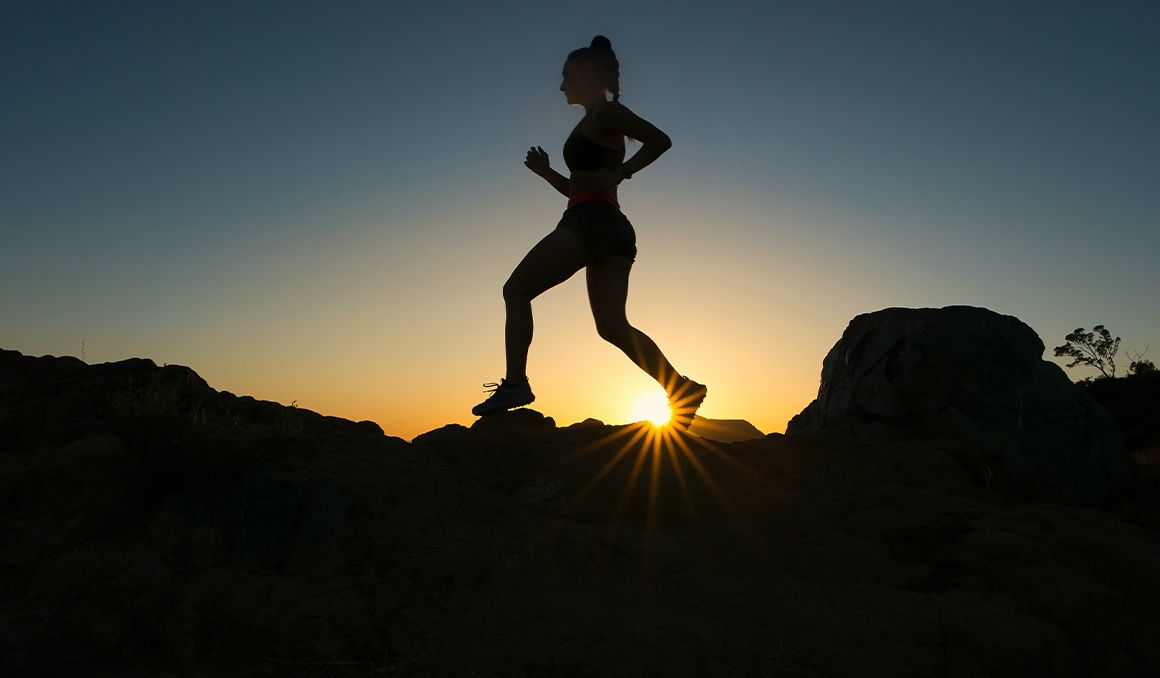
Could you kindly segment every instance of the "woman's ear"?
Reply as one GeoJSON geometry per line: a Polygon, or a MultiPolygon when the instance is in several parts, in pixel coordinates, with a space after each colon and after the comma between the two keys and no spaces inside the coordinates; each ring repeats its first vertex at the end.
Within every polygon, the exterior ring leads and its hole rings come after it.
{"type": "Polygon", "coordinates": [[[581,61],[581,68],[585,75],[593,78],[597,76],[596,66],[593,62],[589,61],[581,61]]]}

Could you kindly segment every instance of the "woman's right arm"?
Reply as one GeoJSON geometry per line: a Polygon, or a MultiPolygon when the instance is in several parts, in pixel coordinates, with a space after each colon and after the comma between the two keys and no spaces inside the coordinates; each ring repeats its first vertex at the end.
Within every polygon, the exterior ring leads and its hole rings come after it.
{"type": "Polygon", "coordinates": [[[566,197],[570,197],[570,179],[561,174],[550,167],[539,174],[558,191],[566,197]]]}

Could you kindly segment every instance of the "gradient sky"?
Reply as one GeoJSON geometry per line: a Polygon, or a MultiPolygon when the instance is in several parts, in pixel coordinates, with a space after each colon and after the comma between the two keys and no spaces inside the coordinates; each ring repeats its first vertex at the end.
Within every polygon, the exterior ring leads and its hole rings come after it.
{"type": "MultiPolygon", "coordinates": [[[[91,364],[139,356],[191,366],[216,388],[378,424],[404,439],[451,422],[470,424],[485,381],[498,381],[504,370],[502,283],[527,250],[555,227],[567,200],[522,164],[528,147],[540,144],[563,174],[562,143],[584,110],[567,104],[558,88],[564,58],[598,33],[609,36],[621,62],[621,102],[671,136],[673,148],[619,188],[622,207],[637,230],[639,254],[629,282],[628,319],[655,339],[679,371],[710,385],[703,416],[748,419],[764,432],[778,431],[816,395],[822,360],[854,315],[891,306],[977,305],[1021,318],[1052,348],[1074,328],[1105,324],[1131,348],[1160,363],[1160,2],[757,2],[417,3],[403,11],[395,2],[5,2],[0,10],[0,346],[33,355],[81,355],[91,364]]],[[[565,425],[590,417],[624,424],[633,399],[656,384],[594,330],[582,273],[534,300],[535,332],[528,367],[539,410],[565,425]]]]}

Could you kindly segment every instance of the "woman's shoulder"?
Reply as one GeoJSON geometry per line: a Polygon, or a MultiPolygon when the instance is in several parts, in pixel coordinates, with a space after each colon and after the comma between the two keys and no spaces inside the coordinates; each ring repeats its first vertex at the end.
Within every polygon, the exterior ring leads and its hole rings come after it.
{"type": "Polygon", "coordinates": [[[611,128],[615,128],[617,122],[623,118],[622,113],[628,110],[622,103],[610,100],[605,100],[594,107],[589,116],[591,123],[588,129],[597,131],[600,133],[605,133],[611,128]]]}
{"type": "Polygon", "coordinates": [[[601,112],[606,113],[610,111],[627,110],[627,107],[622,102],[611,100],[606,100],[603,102],[596,105],[595,112],[601,112]]]}

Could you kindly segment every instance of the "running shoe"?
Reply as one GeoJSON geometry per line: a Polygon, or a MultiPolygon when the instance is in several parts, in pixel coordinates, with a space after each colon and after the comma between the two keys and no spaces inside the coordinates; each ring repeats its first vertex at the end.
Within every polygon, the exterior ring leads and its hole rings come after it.
{"type": "Polygon", "coordinates": [[[687,432],[692,423],[697,410],[707,395],[707,387],[686,377],[681,376],[675,385],[669,398],[672,415],[671,422],[675,427],[687,432]]]}
{"type": "Polygon", "coordinates": [[[504,379],[499,383],[489,382],[482,385],[491,389],[492,395],[472,409],[473,415],[482,416],[532,403],[536,399],[530,388],[530,382],[526,379],[518,384],[510,384],[504,379]]]}

